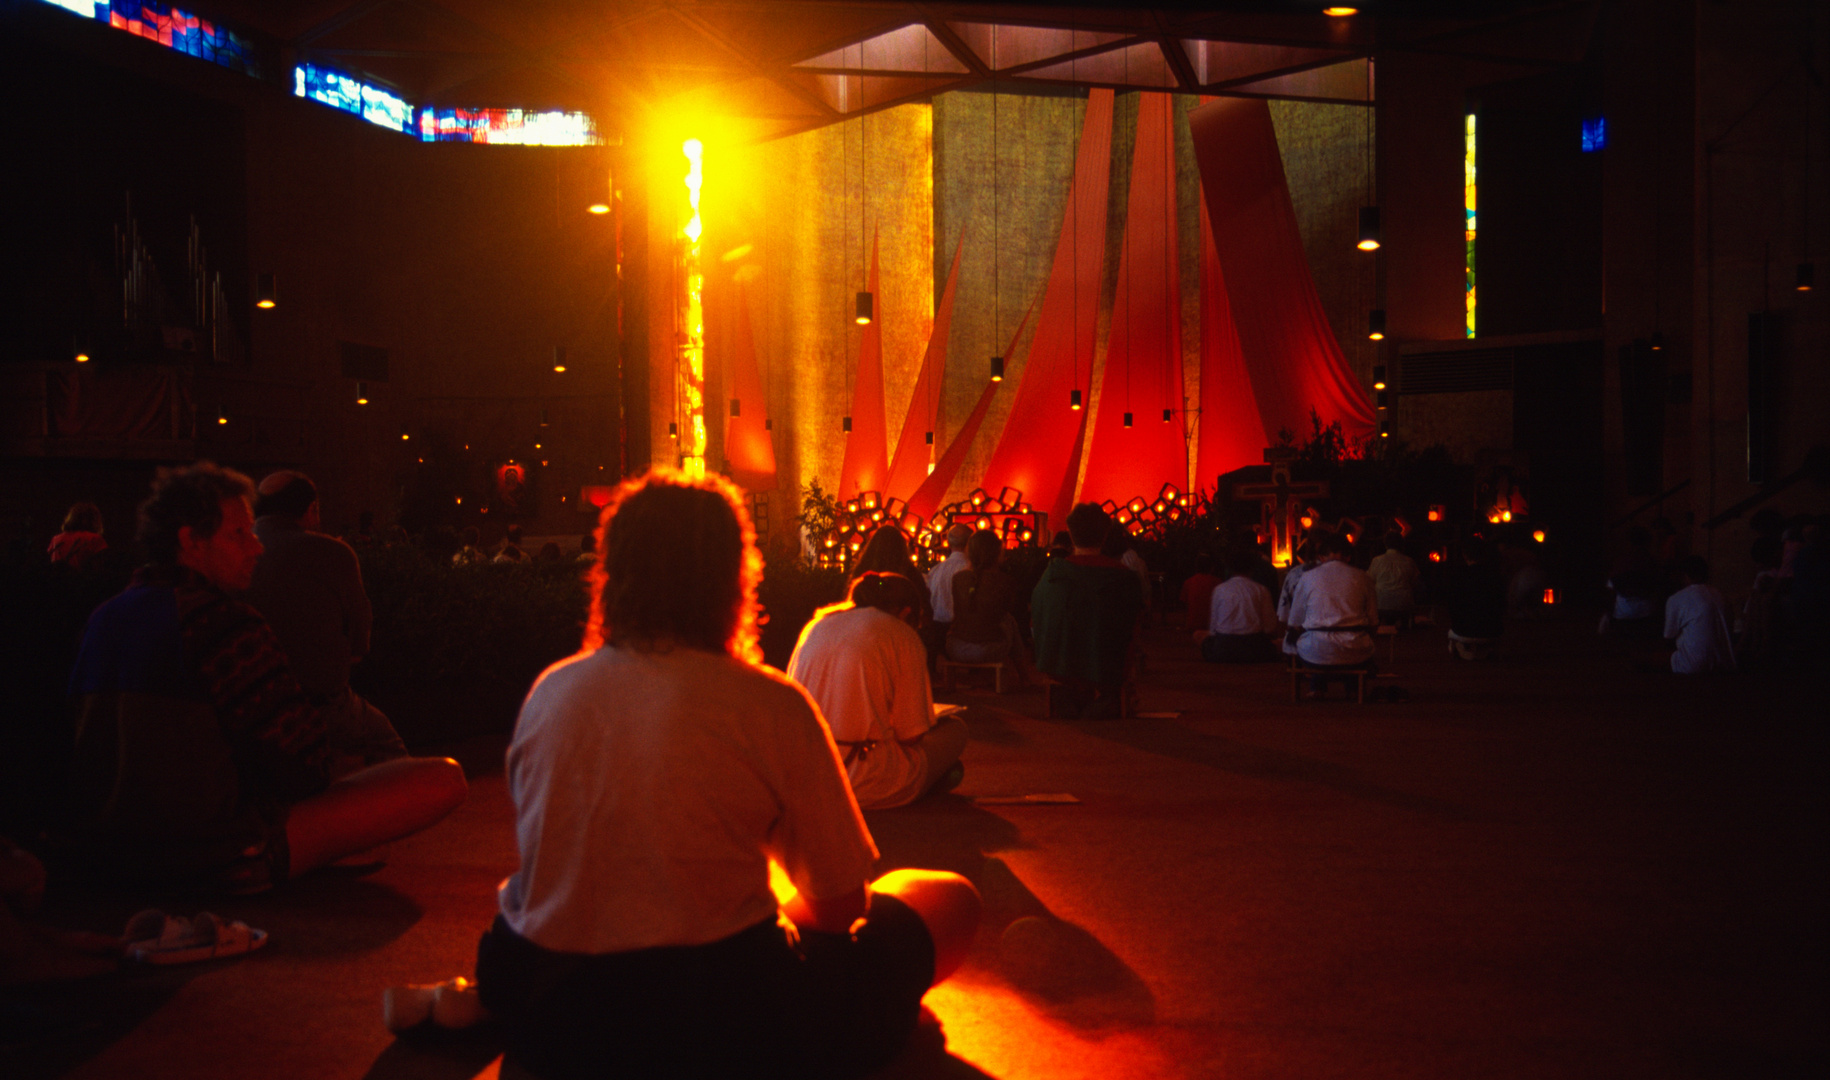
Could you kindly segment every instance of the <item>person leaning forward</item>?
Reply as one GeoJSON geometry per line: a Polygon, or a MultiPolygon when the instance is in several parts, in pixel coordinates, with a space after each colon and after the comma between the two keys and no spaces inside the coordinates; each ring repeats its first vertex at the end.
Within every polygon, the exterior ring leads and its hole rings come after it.
{"type": "Polygon", "coordinates": [[[467,786],[461,768],[451,759],[402,758],[367,767],[339,753],[329,737],[327,718],[296,679],[272,629],[258,611],[232,595],[248,586],[262,550],[249,506],[252,484],[238,472],[204,463],[161,471],[139,513],[138,540],[151,558],[126,589],[91,615],[71,678],[76,734],[66,823],[55,845],[75,874],[126,882],[178,884],[252,891],[431,826],[463,800],[467,786]]]}
{"type": "Polygon", "coordinates": [[[1073,508],[1067,519],[1073,554],[1049,562],[1032,596],[1031,614],[1038,670],[1062,683],[1073,700],[1068,710],[1083,719],[1120,716],[1132,640],[1144,603],[1137,576],[1121,562],[1100,553],[1111,518],[1096,504],[1084,503],[1073,508]]]}

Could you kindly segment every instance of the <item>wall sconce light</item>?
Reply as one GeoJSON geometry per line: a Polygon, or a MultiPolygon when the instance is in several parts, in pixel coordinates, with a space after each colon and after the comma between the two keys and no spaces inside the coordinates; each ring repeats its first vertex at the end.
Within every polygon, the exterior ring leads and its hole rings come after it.
{"type": "Polygon", "coordinates": [[[1082,408],[1082,391],[1078,389],[1072,389],[1070,392],[1070,408],[1077,411],[1082,408]]]}
{"type": "Polygon", "coordinates": [[[1368,206],[1360,208],[1357,248],[1363,251],[1375,251],[1381,246],[1380,212],[1378,206],[1368,206]]]}
{"type": "Polygon", "coordinates": [[[553,372],[558,373],[564,373],[567,369],[567,351],[565,346],[555,346],[553,350],[553,372]]]}
{"type": "Polygon", "coordinates": [[[1387,388],[1386,375],[1386,369],[1384,365],[1376,365],[1373,369],[1373,387],[1375,391],[1383,391],[1387,388]]]}
{"type": "Polygon", "coordinates": [[[990,358],[991,381],[996,382],[1001,382],[1004,377],[1004,367],[1005,361],[1003,356],[999,355],[995,355],[990,358]]]}
{"type": "Polygon", "coordinates": [[[1814,264],[1810,262],[1802,262],[1797,265],[1795,291],[1805,292],[1810,291],[1814,288],[1814,264]]]}
{"type": "Polygon", "coordinates": [[[855,296],[855,321],[858,326],[868,325],[873,321],[874,313],[874,295],[868,291],[858,291],[855,296]]]}
{"type": "Polygon", "coordinates": [[[358,381],[356,389],[356,396],[355,400],[357,405],[368,405],[369,399],[366,390],[366,384],[362,381],[358,381]]]}
{"type": "Polygon", "coordinates": [[[255,303],[258,308],[265,309],[274,309],[277,305],[277,290],[276,275],[272,273],[257,273],[256,278],[256,296],[255,303]]]}
{"type": "Polygon", "coordinates": [[[1382,309],[1371,309],[1368,316],[1368,340],[1378,341],[1385,339],[1386,327],[1386,312],[1382,309]]]}

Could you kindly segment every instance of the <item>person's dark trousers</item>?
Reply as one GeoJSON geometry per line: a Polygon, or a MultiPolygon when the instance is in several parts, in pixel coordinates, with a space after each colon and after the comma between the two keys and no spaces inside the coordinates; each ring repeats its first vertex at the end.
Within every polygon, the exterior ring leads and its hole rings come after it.
{"type": "Polygon", "coordinates": [[[1211,663],[1258,663],[1271,662],[1278,659],[1278,653],[1270,636],[1262,634],[1210,634],[1201,641],[1201,654],[1204,661],[1211,663]]]}

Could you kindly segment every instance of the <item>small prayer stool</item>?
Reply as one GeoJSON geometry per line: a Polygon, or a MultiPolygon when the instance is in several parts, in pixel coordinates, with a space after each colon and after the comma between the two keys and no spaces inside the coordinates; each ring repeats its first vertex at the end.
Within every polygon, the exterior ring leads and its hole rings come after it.
{"type": "Polygon", "coordinates": [[[936,659],[943,689],[952,690],[955,685],[957,672],[963,670],[991,670],[993,674],[993,687],[995,692],[1000,695],[1005,693],[1005,674],[1009,664],[1003,661],[980,663],[965,663],[954,661],[943,654],[936,659]]]}
{"type": "Polygon", "coordinates": [[[1330,678],[1337,677],[1354,680],[1356,702],[1363,705],[1366,700],[1366,681],[1371,672],[1367,668],[1322,669],[1309,668],[1293,663],[1289,670],[1291,677],[1291,698],[1292,702],[1301,700],[1301,688],[1305,680],[1318,675],[1330,678]]]}
{"type": "Polygon", "coordinates": [[[1387,652],[1387,661],[1388,667],[1393,663],[1395,656],[1395,646],[1399,631],[1399,627],[1395,624],[1380,624],[1376,630],[1376,638],[1386,638],[1387,652]]]}

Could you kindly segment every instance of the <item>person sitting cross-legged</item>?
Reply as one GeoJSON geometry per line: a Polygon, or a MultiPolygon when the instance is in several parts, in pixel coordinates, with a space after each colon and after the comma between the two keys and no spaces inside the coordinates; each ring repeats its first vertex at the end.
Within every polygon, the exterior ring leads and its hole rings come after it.
{"type": "Polygon", "coordinates": [[[1112,520],[1097,504],[1081,503],[1066,516],[1073,551],[1069,557],[1051,559],[1033,593],[1031,609],[1037,668],[1063,685],[1063,711],[1081,719],[1115,718],[1122,714],[1131,645],[1145,603],[1137,575],[1117,559],[1102,555],[1101,549],[1112,520]]]}
{"type": "Polygon", "coordinates": [[[304,473],[288,470],[268,475],[257,488],[254,530],[264,549],[242,598],[257,609],[273,629],[287,657],[288,666],[314,703],[323,707],[331,726],[331,741],[339,750],[359,757],[365,765],[407,756],[407,750],[387,716],[350,688],[351,668],[369,652],[373,616],[356,553],[348,543],[320,531],[321,513],[317,487],[304,473]]]}
{"type": "MultiPolygon", "coordinates": [[[[583,650],[543,672],[522,707],[507,755],[506,780],[514,806],[520,866],[498,891],[499,914],[479,944],[476,971],[480,1002],[500,1024],[509,1063],[547,1080],[613,1076],[815,1078],[863,1076],[895,1057],[916,1027],[924,992],[964,963],[982,912],[974,886],[958,874],[900,869],[870,881],[876,851],[821,713],[802,686],[762,664],[755,631],[762,562],[739,490],[725,480],[659,469],[620,485],[605,509],[583,650]],[[771,890],[772,863],[796,887],[784,902],[771,890]]],[[[858,609],[858,619],[886,618],[907,637],[916,673],[923,663],[913,630],[883,611],[858,609]]]]}
{"type": "Polygon", "coordinates": [[[858,804],[868,810],[908,804],[937,788],[957,785],[962,771],[956,767],[967,741],[967,725],[955,714],[935,723],[925,650],[913,626],[920,613],[921,589],[906,577],[890,572],[866,572],[853,582],[850,600],[820,609],[802,631],[789,662],[788,674],[811,694],[834,733],[858,804]]]}
{"type": "Polygon", "coordinates": [[[161,471],[139,513],[138,539],[152,561],[136,573],[131,586],[91,614],[72,675],[76,730],[66,822],[56,847],[83,876],[253,891],[431,826],[457,806],[467,794],[462,768],[451,759],[404,757],[369,766],[336,745],[324,709],[313,703],[294,675],[274,631],[258,612],[232,595],[248,586],[262,549],[249,507],[252,484],[238,472],[205,463],[161,471]]]}
{"type": "Polygon", "coordinates": [[[1351,546],[1344,535],[1332,532],[1323,534],[1317,543],[1317,556],[1301,576],[1291,599],[1287,636],[1294,639],[1299,664],[1316,672],[1310,681],[1309,697],[1323,697],[1331,669],[1372,669],[1375,646],[1373,633],[1379,622],[1375,589],[1368,575],[1345,560],[1351,546]]]}
{"type": "Polygon", "coordinates": [[[1217,572],[1224,580],[1212,590],[1207,634],[1201,641],[1202,659],[1212,663],[1256,663],[1277,660],[1276,636],[1278,625],[1271,596],[1263,586],[1241,573],[1234,573],[1226,560],[1219,560],[1217,572]]]}
{"type": "Polygon", "coordinates": [[[1692,555],[1680,560],[1678,567],[1683,586],[1669,597],[1666,603],[1663,636],[1675,648],[1669,663],[1673,672],[1686,675],[1735,670],[1736,664],[1731,632],[1729,608],[1721,593],[1708,582],[1710,571],[1707,561],[1700,556],[1692,555]]]}

